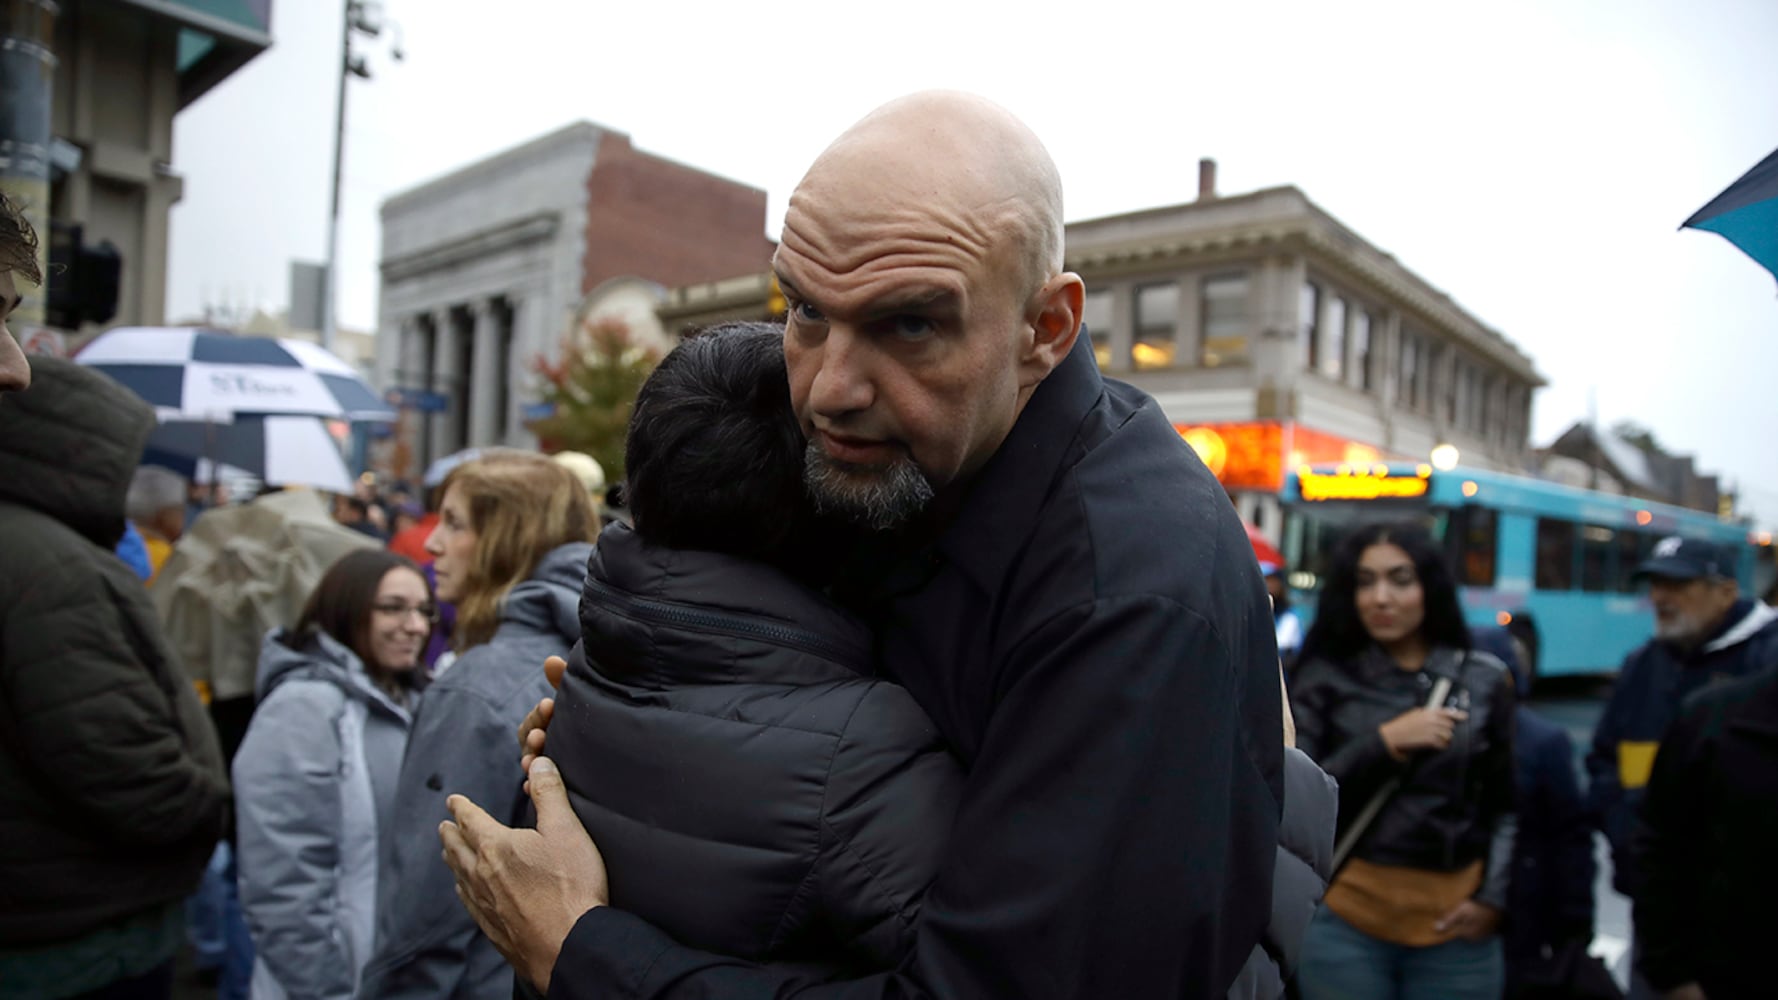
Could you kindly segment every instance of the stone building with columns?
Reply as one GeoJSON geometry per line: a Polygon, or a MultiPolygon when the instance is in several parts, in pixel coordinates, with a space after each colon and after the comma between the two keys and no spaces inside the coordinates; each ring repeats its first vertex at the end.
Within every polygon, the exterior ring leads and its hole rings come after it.
{"type": "MultiPolygon", "coordinates": [[[[1278,496],[1285,471],[1306,463],[1427,459],[1438,444],[1453,445],[1466,466],[1521,472],[1531,464],[1528,442],[1532,394],[1544,382],[1526,354],[1393,257],[1375,247],[1289,185],[1226,197],[1217,194],[1214,161],[1200,163],[1198,199],[1191,202],[1066,225],[1066,266],[1086,281],[1085,319],[1101,369],[1150,393],[1227,488],[1244,518],[1275,538],[1281,524],[1278,496]]],[[[669,290],[659,309],[664,329],[677,332],[719,320],[766,317],[782,307],[766,271],[669,290]]]]}
{"type": "Polygon", "coordinates": [[[525,408],[532,400],[532,360],[558,348],[589,291],[630,281],[673,287],[761,269],[768,265],[772,245],[765,235],[765,192],[633,148],[627,135],[587,122],[578,122],[388,199],[381,208],[382,244],[376,372],[378,384],[400,404],[401,420],[372,463],[398,478],[416,478],[429,462],[465,447],[535,445],[525,426],[525,408]]]}

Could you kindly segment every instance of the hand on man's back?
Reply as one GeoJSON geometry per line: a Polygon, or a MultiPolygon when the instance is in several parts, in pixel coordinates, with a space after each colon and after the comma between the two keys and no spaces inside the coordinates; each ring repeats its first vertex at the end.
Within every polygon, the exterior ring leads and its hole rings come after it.
{"type": "Polygon", "coordinates": [[[537,829],[509,829],[464,796],[454,794],[446,801],[454,821],[445,821],[439,828],[444,858],[456,878],[457,895],[473,918],[515,970],[545,993],[563,942],[583,914],[610,901],[603,857],[573,812],[560,773],[548,758],[539,757],[529,766],[527,787],[537,814],[537,829]]]}
{"type": "MultiPolygon", "coordinates": [[[[553,717],[554,699],[546,697],[540,701],[522,722],[518,732],[518,739],[522,752],[521,767],[528,774],[534,760],[543,754],[547,727],[553,717]]],[[[559,690],[566,670],[566,662],[562,657],[552,656],[545,659],[543,667],[547,679],[553,689],[559,690]]]]}

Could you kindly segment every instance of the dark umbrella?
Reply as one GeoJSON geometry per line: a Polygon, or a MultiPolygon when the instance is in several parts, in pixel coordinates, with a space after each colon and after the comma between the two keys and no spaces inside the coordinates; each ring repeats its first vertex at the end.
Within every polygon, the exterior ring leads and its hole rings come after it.
{"type": "Polygon", "coordinates": [[[1721,235],[1778,278],[1778,151],[1774,151],[1733,184],[1684,222],[1681,228],[1689,227],[1713,232],[1721,235]]]}

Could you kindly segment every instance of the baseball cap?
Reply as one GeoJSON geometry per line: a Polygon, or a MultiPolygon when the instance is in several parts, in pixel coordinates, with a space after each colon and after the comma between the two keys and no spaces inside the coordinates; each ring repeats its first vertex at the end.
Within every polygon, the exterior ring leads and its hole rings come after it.
{"type": "Polygon", "coordinates": [[[1730,554],[1715,544],[1702,540],[1670,536],[1657,542],[1649,558],[1640,564],[1635,571],[1636,578],[1656,577],[1677,580],[1690,580],[1702,577],[1717,577],[1730,578],[1734,577],[1734,560],[1730,554]]]}

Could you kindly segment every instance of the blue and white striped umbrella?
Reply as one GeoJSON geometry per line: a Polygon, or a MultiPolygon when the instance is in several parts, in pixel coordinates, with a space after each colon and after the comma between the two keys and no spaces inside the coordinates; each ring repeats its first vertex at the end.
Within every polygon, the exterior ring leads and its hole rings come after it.
{"type": "Polygon", "coordinates": [[[393,421],[397,415],[347,363],[317,345],[297,340],[244,337],[223,331],[192,328],[118,327],[99,336],[80,351],[75,360],[111,376],[155,407],[163,419],[228,421],[237,415],[304,415],[362,421],[393,421]]]}
{"type": "Polygon", "coordinates": [[[352,490],[353,480],[339,449],[318,417],[294,416],[241,417],[228,424],[176,421],[162,422],[148,438],[142,464],[161,465],[191,478],[208,480],[204,467],[207,462],[232,466],[273,485],[305,485],[345,494],[352,490]]]}

